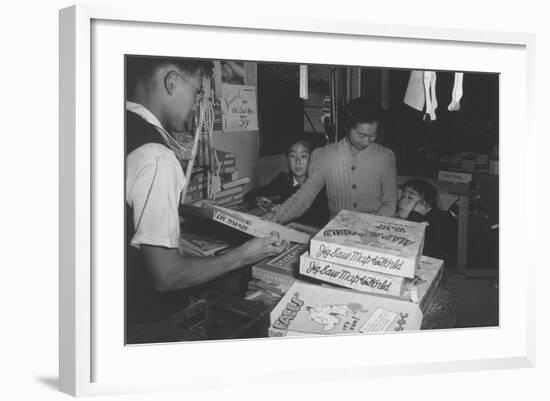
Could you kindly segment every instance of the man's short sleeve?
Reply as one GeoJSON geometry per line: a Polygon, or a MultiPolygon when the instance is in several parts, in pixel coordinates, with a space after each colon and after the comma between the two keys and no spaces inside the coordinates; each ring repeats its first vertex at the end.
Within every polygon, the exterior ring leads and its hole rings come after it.
{"type": "Polygon", "coordinates": [[[178,212],[181,193],[185,184],[185,179],[182,168],[172,151],[160,144],[147,144],[135,150],[127,156],[126,200],[133,212],[134,226],[135,232],[131,240],[131,244],[139,248],[141,244],[173,248],[178,248],[180,230],[179,225],[179,216],[178,212]]]}

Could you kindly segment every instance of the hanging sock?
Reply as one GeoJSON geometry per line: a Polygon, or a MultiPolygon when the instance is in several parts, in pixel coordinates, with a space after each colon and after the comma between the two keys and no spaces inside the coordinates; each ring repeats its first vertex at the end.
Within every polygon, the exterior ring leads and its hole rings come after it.
{"type": "Polygon", "coordinates": [[[455,72],[453,89],[452,92],[452,98],[451,102],[448,106],[448,111],[460,111],[460,101],[462,97],[463,93],[463,72],[455,72]]]}
{"type": "Polygon", "coordinates": [[[300,65],[299,72],[299,97],[302,99],[307,100],[309,92],[308,87],[308,65],[300,65]]]}
{"type": "Polygon", "coordinates": [[[435,112],[438,106],[436,94],[436,72],[431,72],[431,80],[430,84],[431,94],[432,106],[430,110],[428,112],[432,121],[436,120],[436,114],[435,112]]]}
{"type": "Polygon", "coordinates": [[[428,110],[431,108],[430,85],[431,79],[431,75],[429,71],[424,71],[423,82],[424,82],[425,104],[425,109],[424,120],[428,120],[429,118],[428,110]]]}
{"type": "Polygon", "coordinates": [[[435,111],[438,105],[436,95],[436,73],[433,71],[424,71],[424,89],[426,101],[426,107],[425,112],[428,117],[429,115],[430,121],[436,120],[436,115],[435,111]]]}

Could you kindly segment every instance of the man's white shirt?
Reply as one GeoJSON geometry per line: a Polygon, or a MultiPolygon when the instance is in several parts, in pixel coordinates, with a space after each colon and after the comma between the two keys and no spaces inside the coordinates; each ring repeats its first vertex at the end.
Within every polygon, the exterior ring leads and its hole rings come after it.
{"type": "MultiPolygon", "coordinates": [[[[135,233],[131,240],[132,246],[148,245],[177,248],[179,243],[180,228],[178,211],[182,192],[186,184],[185,176],[181,165],[172,150],[160,143],[150,143],[141,146],[130,153],[126,160],[126,201],[133,210],[133,214],[135,233]]],[[[157,118],[143,106],[132,102],[127,102],[126,109],[139,115],[154,126],[163,128],[157,118]]],[[[131,131],[126,135],[132,135],[131,131]]]]}

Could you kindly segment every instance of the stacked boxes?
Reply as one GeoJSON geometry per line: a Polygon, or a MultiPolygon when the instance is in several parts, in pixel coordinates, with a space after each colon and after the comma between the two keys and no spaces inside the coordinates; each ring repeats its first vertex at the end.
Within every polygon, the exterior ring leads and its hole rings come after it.
{"type": "MultiPolygon", "coordinates": [[[[248,177],[239,178],[239,172],[237,169],[236,154],[231,152],[216,150],[216,154],[220,165],[219,176],[221,183],[221,190],[216,193],[213,202],[217,205],[227,207],[231,207],[239,205],[243,202],[244,194],[244,186],[250,181],[248,177]]],[[[212,176],[205,167],[198,166],[193,169],[186,197],[183,203],[189,204],[207,198],[209,175],[212,176]]]]}
{"type": "Polygon", "coordinates": [[[307,251],[308,246],[304,244],[292,244],[289,249],[274,258],[263,260],[252,267],[252,277],[258,279],[265,281],[284,285],[290,287],[298,277],[300,261],[300,256],[307,251]]]}
{"type": "Polygon", "coordinates": [[[416,278],[406,281],[401,297],[414,303],[418,304],[420,309],[424,314],[428,310],[432,303],[433,299],[433,295],[439,284],[443,275],[443,260],[433,258],[426,256],[422,256],[417,271],[416,278]]]}
{"type": "Polygon", "coordinates": [[[227,174],[231,174],[237,172],[236,163],[236,154],[234,153],[224,151],[220,150],[216,150],[216,154],[219,162],[221,166],[220,169],[220,175],[227,174]]]}
{"type": "Polygon", "coordinates": [[[236,161],[236,154],[234,153],[218,150],[215,151],[220,165],[220,169],[219,173],[223,189],[215,194],[214,203],[220,206],[229,207],[238,205],[243,202],[244,194],[243,186],[250,181],[247,177],[240,179],[236,161]]]}
{"type": "Polygon", "coordinates": [[[326,334],[335,330],[319,329],[308,331],[305,318],[295,320],[285,328],[280,319],[291,304],[298,302],[310,303],[306,309],[300,309],[305,316],[309,314],[309,321],[314,320],[317,312],[328,311],[325,316],[328,320],[335,320],[329,316],[336,317],[335,327],[340,327],[340,332],[357,332],[419,329],[423,314],[429,306],[432,296],[441,276],[443,261],[421,256],[424,244],[425,224],[405,220],[343,210],[311,239],[309,249],[301,254],[298,273],[287,292],[272,312],[270,334],[276,336],[300,333],[326,334]],[[363,308],[349,308],[342,313],[328,310],[343,304],[334,304],[346,300],[351,303],[358,302],[363,308]],[[304,278],[308,280],[319,280],[332,286],[308,285],[302,282],[304,278]],[[354,321],[363,323],[355,330],[346,329],[354,321]],[[414,317],[408,324],[404,315],[414,317]],[[368,308],[374,315],[365,314],[368,308]],[[297,320],[305,324],[296,325],[297,320]],[[297,296],[301,301],[295,301],[297,296]]]}
{"type": "Polygon", "coordinates": [[[442,156],[435,154],[427,155],[428,161],[432,162],[437,170],[455,171],[469,173],[487,173],[489,170],[489,159],[488,154],[480,154],[469,152],[462,152],[449,156],[442,156]]]}
{"type": "Polygon", "coordinates": [[[402,277],[414,278],[423,248],[425,228],[425,224],[399,219],[342,210],[311,240],[310,249],[310,254],[312,258],[360,269],[402,277]]]}
{"type": "Polygon", "coordinates": [[[207,185],[208,173],[206,168],[197,166],[194,166],[192,172],[190,180],[188,184],[188,188],[184,204],[185,203],[191,203],[206,197],[207,185]]]}
{"type": "MultiPolygon", "coordinates": [[[[300,258],[308,249],[308,244],[291,243],[288,249],[284,252],[274,257],[266,259],[254,265],[251,270],[252,276],[252,280],[249,282],[247,295],[251,297],[251,300],[269,300],[270,303],[264,303],[268,306],[274,306],[270,297],[275,296],[279,300],[296,280],[304,278],[299,275],[300,258]]],[[[289,223],[287,227],[307,234],[313,237],[319,230],[316,228],[296,223],[289,223]]]]}

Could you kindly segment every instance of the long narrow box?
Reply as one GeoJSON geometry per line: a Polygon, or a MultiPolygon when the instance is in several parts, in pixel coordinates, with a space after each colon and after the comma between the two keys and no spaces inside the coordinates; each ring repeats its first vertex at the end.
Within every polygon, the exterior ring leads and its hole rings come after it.
{"type": "Polygon", "coordinates": [[[300,274],[320,280],[359,291],[369,293],[381,294],[395,296],[401,296],[403,291],[406,278],[402,277],[379,273],[333,263],[322,260],[311,258],[308,253],[304,253],[300,258],[300,274]]]}
{"type": "Polygon", "coordinates": [[[232,210],[217,206],[207,206],[213,210],[213,220],[253,236],[261,238],[269,236],[273,232],[278,232],[280,240],[285,240],[289,242],[293,242],[307,244],[310,239],[310,235],[286,227],[281,225],[263,220],[261,218],[245,213],[232,210]]]}
{"type": "Polygon", "coordinates": [[[414,278],[423,249],[425,232],[425,224],[400,219],[342,210],[315,236],[311,239],[310,248],[310,256],[316,259],[320,259],[342,265],[403,277],[414,278]]]}
{"type": "Polygon", "coordinates": [[[184,215],[196,216],[213,220],[237,230],[248,234],[255,237],[262,238],[270,236],[272,232],[278,232],[280,240],[285,240],[288,242],[294,242],[303,244],[307,244],[312,236],[307,233],[295,230],[282,225],[263,220],[253,215],[222,207],[209,204],[205,202],[200,206],[183,204],[180,209],[181,213],[184,215]]]}
{"type": "Polygon", "coordinates": [[[367,294],[344,289],[330,288],[296,281],[271,312],[269,336],[284,336],[295,333],[308,334],[333,334],[383,332],[397,332],[407,330],[420,330],[423,315],[418,305],[410,302],[405,302],[390,298],[367,294]]]}

